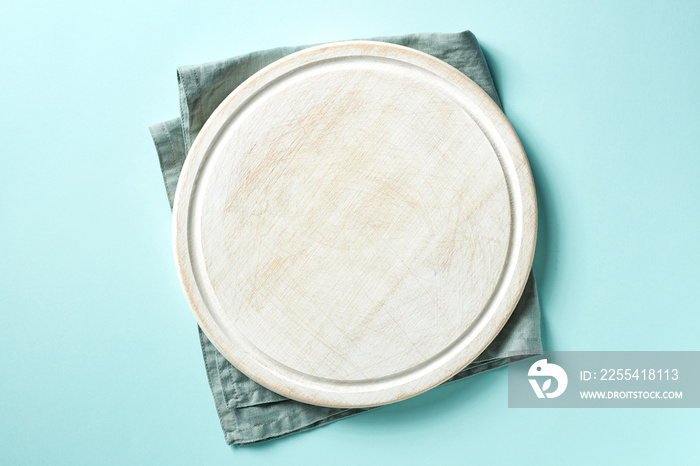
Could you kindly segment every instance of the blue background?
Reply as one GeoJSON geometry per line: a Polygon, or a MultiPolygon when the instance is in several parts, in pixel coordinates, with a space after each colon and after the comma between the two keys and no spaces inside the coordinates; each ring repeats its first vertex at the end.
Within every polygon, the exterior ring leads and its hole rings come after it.
{"type": "Polygon", "coordinates": [[[652,2],[362,2],[136,2],[14,2],[4,5],[0,21],[0,131],[2,135],[0,204],[0,464],[300,464],[334,458],[338,464],[455,462],[476,464],[514,462],[549,464],[700,462],[700,417],[695,410],[520,410],[507,408],[507,370],[501,369],[431,391],[416,398],[305,433],[253,447],[235,448],[225,446],[206,379],[194,321],[180,291],[170,248],[170,213],[148,125],[178,115],[175,67],[219,59],[269,47],[415,32],[455,32],[471,28],[485,49],[508,116],[521,137],[532,164],[539,195],[540,227],[535,266],[543,312],[544,343],[547,350],[698,350],[700,234],[700,2],[652,2]]]}

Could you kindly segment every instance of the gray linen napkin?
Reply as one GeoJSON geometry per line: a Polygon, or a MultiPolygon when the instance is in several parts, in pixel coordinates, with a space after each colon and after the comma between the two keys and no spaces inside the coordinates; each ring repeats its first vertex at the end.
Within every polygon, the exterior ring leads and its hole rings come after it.
{"type": "MultiPolygon", "coordinates": [[[[199,333],[208,380],[214,397],[216,408],[227,443],[241,445],[252,444],[313,428],[373,408],[343,409],[314,406],[288,399],[263,387],[249,379],[226,360],[199,329],[199,333]]],[[[274,61],[309,46],[298,46],[261,51],[217,62],[179,68],[177,72],[179,86],[181,114],[178,118],[154,125],[150,129],[157,151],[171,208],[180,172],[190,146],[209,116],[231,91],[256,72],[274,61]]],[[[497,337],[478,358],[447,382],[453,381],[518,360],[541,354],[540,313],[534,277],[531,272],[523,294],[511,317],[497,337]]],[[[453,34],[416,34],[371,39],[407,46],[435,56],[454,67],[473,80],[500,106],[500,101],[483,55],[473,34],[467,31],[453,34]]]]}

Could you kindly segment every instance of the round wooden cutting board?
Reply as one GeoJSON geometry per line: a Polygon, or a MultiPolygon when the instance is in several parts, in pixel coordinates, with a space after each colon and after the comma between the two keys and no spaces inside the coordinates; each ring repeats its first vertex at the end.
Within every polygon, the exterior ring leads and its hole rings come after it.
{"type": "Polygon", "coordinates": [[[519,140],[497,105],[472,81],[440,60],[408,48],[376,42],[344,42],[307,49],[273,63],[236,88],[209,119],[192,146],[181,175],[174,204],[173,236],[178,272],[187,300],[201,328],[226,358],[246,375],[277,393],[312,404],[341,407],[376,406],[419,394],[452,376],[478,356],[503,327],[522,293],[532,263],[536,232],[536,202],[530,170],[519,140]]]}

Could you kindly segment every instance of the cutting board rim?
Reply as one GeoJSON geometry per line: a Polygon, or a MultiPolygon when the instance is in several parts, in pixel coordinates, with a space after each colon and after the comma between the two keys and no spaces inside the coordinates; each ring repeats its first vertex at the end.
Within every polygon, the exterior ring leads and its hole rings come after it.
{"type": "Polygon", "coordinates": [[[416,395],[436,386],[453,376],[477,357],[499,333],[512,313],[524,289],[534,256],[537,227],[537,209],[534,185],[529,165],[520,141],[502,111],[482,89],[459,71],[435,57],[403,46],[373,41],[349,41],[334,43],[308,48],[285,57],[259,71],[235,89],[219,106],[205,124],[192,145],[182,170],[173,205],[173,245],[178,276],[188,303],[200,327],[225,358],[250,378],[269,389],[286,397],[311,404],[343,408],[376,406],[396,402],[416,395]],[[485,113],[503,142],[515,164],[516,181],[522,203],[523,223],[516,264],[509,287],[498,312],[485,322],[478,322],[482,327],[468,348],[461,348],[439,372],[431,371],[409,381],[367,391],[345,384],[311,384],[306,380],[290,380],[289,374],[281,374],[253,359],[229,340],[210,314],[197,284],[190,257],[189,216],[192,206],[191,197],[201,164],[209,148],[234,110],[267,84],[283,77],[292,70],[312,63],[348,56],[373,56],[388,57],[427,69],[438,77],[472,95],[479,109],[485,113]]]}

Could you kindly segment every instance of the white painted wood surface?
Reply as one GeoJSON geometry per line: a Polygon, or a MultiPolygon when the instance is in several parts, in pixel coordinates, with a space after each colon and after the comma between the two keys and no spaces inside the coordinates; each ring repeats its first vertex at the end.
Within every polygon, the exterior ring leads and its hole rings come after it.
{"type": "Polygon", "coordinates": [[[536,233],[536,200],[530,169],[518,139],[502,112],[479,87],[452,67],[430,56],[408,48],[376,42],[344,42],[307,49],[272,64],[238,87],[217,109],[194,142],[181,175],[174,204],[173,237],[179,277],[190,307],[202,329],[227,359],[248,376],[280,394],[309,403],[340,407],[381,405],[414,396],[446,380],[478,356],[502,328],[522,293],[532,262],[536,233]]]}

